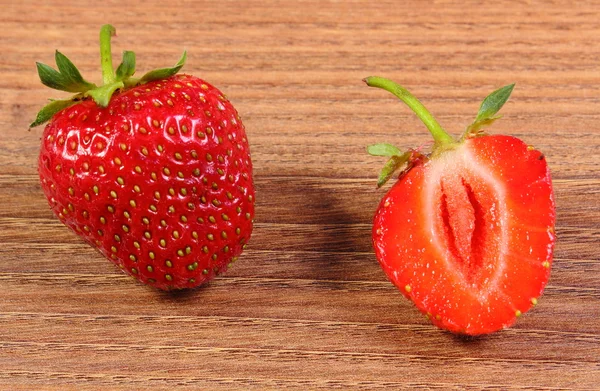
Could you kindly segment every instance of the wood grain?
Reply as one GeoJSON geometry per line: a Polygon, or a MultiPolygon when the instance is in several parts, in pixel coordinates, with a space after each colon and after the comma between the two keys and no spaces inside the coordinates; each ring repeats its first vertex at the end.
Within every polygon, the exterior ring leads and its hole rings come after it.
{"type": "Polygon", "coordinates": [[[1,1],[0,103],[0,390],[333,390],[599,390],[600,378],[600,154],[600,25],[597,1],[406,1],[218,1],[144,2],[143,7],[116,2],[1,1]],[[256,228],[247,251],[226,275],[193,292],[161,293],[135,283],[55,220],[39,188],[36,169],[41,129],[26,131],[38,108],[53,94],[36,80],[35,61],[51,63],[54,48],[66,53],[90,80],[99,78],[97,31],[104,22],[117,26],[114,51],[136,50],[140,71],[173,63],[184,48],[190,54],[184,71],[206,78],[225,91],[243,117],[252,149],[257,197],[256,228]],[[421,98],[446,128],[458,134],[473,116],[482,97],[498,86],[516,82],[517,86],[493,132],[513,134],[544,151],[553,174],[557,205],[557,244],[551,280],[538,306],[507,330],[481,338],[460,338],[436,329],[389,283],[377,263],[370,244],[371,218],[383,193],[373,185],[382,161],[365,155],[365,145],[385,141],[408,147],[424,144],[429,136],[416,118],[388,94],[365,87],[360,79],[376,73],[402,82],[421,98]]]}

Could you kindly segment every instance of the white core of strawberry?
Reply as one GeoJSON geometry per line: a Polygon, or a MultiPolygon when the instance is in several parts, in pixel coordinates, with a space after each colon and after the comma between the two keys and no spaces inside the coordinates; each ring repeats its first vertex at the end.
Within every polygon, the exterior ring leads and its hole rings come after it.
{"type": "Polygon", "coordinates": [[[498,291],[498,284],[504,272],[508,250],[508,212],[506,208],[506,190],[502,182],[491,174],[492,170],[476,159],[469,149],[468,140],[455,149],[447,152],[428,162],[428,172],[422,189],[426,207],[425,231],[438,254],[439,259],[445,263],[452,279],[466,288],[478,300],[483,303],[487,302],[489,294],[498,291]]]}

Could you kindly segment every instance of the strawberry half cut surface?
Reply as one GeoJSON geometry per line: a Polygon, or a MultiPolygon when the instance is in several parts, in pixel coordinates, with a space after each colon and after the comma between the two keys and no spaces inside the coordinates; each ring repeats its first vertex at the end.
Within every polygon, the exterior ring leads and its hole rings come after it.
{"type": "Polygon", "coordinates": [[[517,318],[536,304],[549,278],[555,240],[555,207],[550,173],[544,155],[515,137],[500,135],[487,135],[480,130],[500,117],[496,114],[509,97],[514,85],[504,87],[494,92],[483,101],[478,116],[458,141],[446,133],[421,103],[405,89],[391,81],[380,77],[370,77],[364,80],[368,85],[385,89],[400,98],[422,119],[434,137],[434,145],[429,156],[413,150],[403,152],[389,144],[376,144],[367,148],[370,154],[390,158],[381,173],[378,185],[382,186],[397,171],[401,171],[398,180],[383,198],[375,214],[373,229],[373,242],[377,258],[389,279],[438,327],[462,334],[475,335],[490,333],[512,325],[517,318]]]}
{"type": "Polygon", "coordinates": [[[176,67],[153,70],[140,78],[132,78],[135,71],[135,55],[130,51],[123,52],[123,61],[115,72],[112,67],[110,41],[115,32],[112,26],[104,25],[100,34],[103,85],[97,86],[84,80],[75,66],[62,53],[56,52],[57,71],[38,62],[38,72],[43,83],[53,88],[76,93],[71,99],[52,101],[41,110],[32,127],[49,121],[43,133],[39,161],[39,171],[41,186],[53,212],[63,223],[123,270],[142,282],[164,290],[196,287],[222,273],[240,255],[252,232],[254,213],[254,191],[250,153],[244,127],[236,110],[220,91],[206,81],[190,75],[177,75],[186,58],[185,52],[176,67]]]}

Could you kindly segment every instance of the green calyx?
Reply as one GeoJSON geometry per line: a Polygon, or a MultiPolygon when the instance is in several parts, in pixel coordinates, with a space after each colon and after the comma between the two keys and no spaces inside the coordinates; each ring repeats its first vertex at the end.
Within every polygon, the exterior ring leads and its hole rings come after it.
{"type": "Polygon", "coordinates": [[[388,157],[388,160],[380,172],[377,184],[378,188],[384,185],[392,176],[396,172],[401,168],[410,166],[410,161],[415,152],[411,150],[402,153],[397,147],[387,143],[379,143],[367,147],[367,152],[373,156],[381,156],[388,157]]]}
{"type": "Polygon", "coordinates": [[[501,115],[496,115],[501,108],[508,100],[514,88],[515,84],[514,83],[498,89],[493,92],[486,97],[481,104],[477,115],[473,123],[469,125],[463,134],[462,139],[464,139],[477,136],[482,134],[481,129],[490,125],[497,120],[501,118],[501,115]]]}
{"type": "Polygon", "coordinates": [[[39,76],[42,83],[47,86],[57,90],[75,93],[71,98],[63,100],[53,100],[39,111],[35,120],[30,126],[30,128],[40,125],[50,120],[57,112],[82,100],[92,98],[100,107],[107,107],[115,91],[129,88],[152,81],[164,79],[174,75],[180,71],[186,61],[187,55],[185,51],[177,64],[173,67],[153,70],[145,74],[140,78],[134,78],[136,62],[135,53],[131,51],[124,51],[122,60],[115,72],[112,62],[111,39],[116,33],[115,27],[107,24],[100,29],[100,45],[101,63],[103,84],[99,86],[84,79],[75,65],[63,54],[56,50],[55,54],[56,70],[46,64],[36,63],[39,76]]]}
{"type": "MultiPolygon", "coordinates": [[[[369,86],[380,88],[392,93],[412,109],[425,125],[433,136],[434,142],[431,154],[434,157],[443,152],[454,148],[466,139],[483,135],[482,129],[502,117],[497,115],[502,106],[507,102],[515,84],[508,85],[493,92],[485,98],[473,123],[467,127],[461,138],[457,140],[445,131],[437,121],[419,100],[403,87],[392,81],[381,77],[372,76],[362,80],[369,86]]],[[[384,156],[389,158],[380,173],[377,186],[382,187],[398,169],[408,167],[419,154],[413,150],[403,152],[391,144],[383,143],[369,146],[366,151],[373,156],[384,156]]]]}

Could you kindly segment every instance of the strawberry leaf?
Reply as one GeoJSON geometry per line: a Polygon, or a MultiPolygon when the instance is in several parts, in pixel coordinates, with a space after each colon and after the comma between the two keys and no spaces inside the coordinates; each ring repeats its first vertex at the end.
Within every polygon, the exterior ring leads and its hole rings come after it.
{"type": "Polygon", "coordinates": [[[55,51],[55,59],[58,69],[58,71],[43,63],[36,63],[39,77],[43,84],[51,88],[63,91],[72,92],[83,92],[96,87],[93,83],[85,81],[76,67],[67,57],[58,51],[55,51]]]}
{"type": "Polygon", "coordinates": [[[405,154],[392,156],[386,163],[380,172],[377,184],[378,188],[382,187],[392,176],[393,174],[408,162],[412,154],[412,151],[408,151],[404,153],[405,154]]]}
{"type": "Polygon", "coordinates": [[[47,65],[42,63],[36,62],[38,74],[42,83],[47,86],[51,88],[60,90],[64,90],[64,81],[61,74],[57,71],[47,65]]]}
{"type": "Polygon", "coordinates": [[[511,84],[503,87],[493,92],[485,98],[481,105],[477,116],[474,122],[477,122],[488,119],[494,116],[502,107],[508,100],[514,88],[515,84],[511,84]]]}
{"type": "Polygon", "coordinates": [[[119,65],[116,71],[116,77],[117,81],[122,81],[131,77],[135,73],[135,69],[136,63],[135,53],[131,51],[123,51],[123,60],[119,65]]]}
{"type": "Polygon", "coordinates": [[[78,102],[72,99],[66,100],[54,100],[42,108],[38,113],[35,120],[31,123],[29,127],[32,128],[40,125],[48,121],[57,113],[63,109],[68,107],[78,102]]]}
{"type": "Polygon", "coordinates": [[[151,81],[163,79],[170,77],[174,75],[179,72],[179,71],[183,66],[187,58],[187,53],[188,52],[184,51],[183,55],[175,66],[170,68],[163,68],[154,70],[147,73],[140,78],[140,83],[145,83],[151,81]]]}
{"type": "Polygon", "coordinates": [[[497,120],[502,118],[501,114],[493,117],[491,117],[480,121],[475,124],[471,125],[469,128],[469,133],[471,136],[475,136],[480,133],[483,134],[483,131],[480,129],[490,126],[497,120]]]}
{"type": "Polygon", "coordinates": [[[386,143],[380,143],[372,145],[367,147],[367,151],[370,155],[375,156],[386,156],[384,157],[399,156],[403,153],[396,147],[390,144],[386,143]]]}
{"type": "Polygon", "coordinates": [[[71,86],[78,88],[76,91],[70,91],[73,92],[83,92],[96,87],[93,83],[88,82],[84,80],[81,74],[75,65],[64,55],[57,50],[55,53],[55,61],[57,65],[59,71],[71,86]]]}
{"type": "Polygon", "coordinates": [[[496,115],[498,112],[508,100],[515,85],[514,83],[496,90],[486,97],[483,101],[479,109],[479,111],[473,123],[466,130],[465,135],[469,136],[476,135],[481,129],[490,125],[502,116],[496,115]]]}

